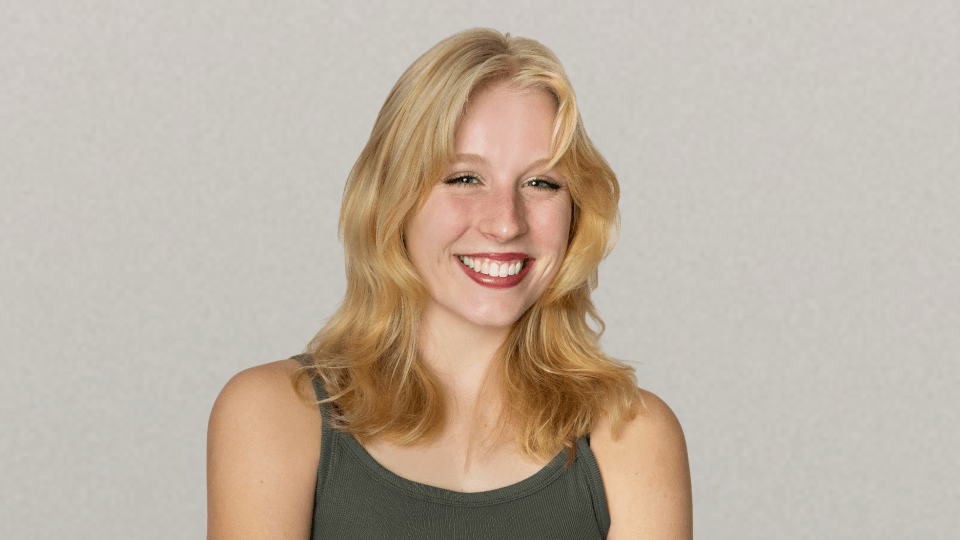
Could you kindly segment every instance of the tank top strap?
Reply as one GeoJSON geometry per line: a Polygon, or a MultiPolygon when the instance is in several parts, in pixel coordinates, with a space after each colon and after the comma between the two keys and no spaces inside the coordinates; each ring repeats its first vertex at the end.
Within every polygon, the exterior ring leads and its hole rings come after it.
{"type": "MultiPolygon", "coordinates": [[[[329,398],[329,395],[323,386],[322,381],[316,376],[312,376],[311,380],[322,417],[323,421],[323,434],[325,439],[327,435],[327,431],[337,431],[330,428],[331,422],[331,407],[330,403],[324,401],[329,398]]],[[[303,366],[312,366],[312,359],[310,354],[305,353],[290,357],[303,366]]]]}
{"type": "Polygon", "coordinates": [[[595,457],[590,446],[590,438],[588,433],[577,441],[577,452],[576,459],[588,486],[591,495],[595,518],[602,534],[605,539],[611,525],[611,521],[602,478],[595,457]]]}
{"type": "MultiPolygon", "coordinates": [[[[325,401],[330,397],[318,376],[312,376],[311,380],[315,393],[322,420],[321,437],[321,450],[317,476],[316,496],[320,495],[332,469],[335,466],[332,462],[337,460],[338,452],[335,451],[341,443],[340,439],[344,436],[343,432],[332,427],[331,417],[332,415],[331,404],[325,401]]],[[[312,359],[310,354],[302,354],[291,357],[303,366],[312,366],[312,359]]]]}

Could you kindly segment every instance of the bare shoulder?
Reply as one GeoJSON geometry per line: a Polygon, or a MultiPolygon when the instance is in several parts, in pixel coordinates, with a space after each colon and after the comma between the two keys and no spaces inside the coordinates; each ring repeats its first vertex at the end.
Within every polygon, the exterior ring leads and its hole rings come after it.
{"type": "MultiPolygon", "coordinates": [[[[238,373],[228,381],[219,395],[213,407],[212,416],[244,411],[246,407],[253,405],[252,410],[262,410],[266,413],[272,412],[284,412],[296,415],[303,414],[319,419],[318,408],[301,400],[291,383],[291,376],[299,365],[294,359],[287,359],[249,368],[238,373]]],[[[305,395],[313,396],[314,392],[308,385],[297,389],[305,395]]]]}
{"type": "Polygon", "coordinates": [[[243,370],[227,382],[213,406],[208,427],[207,463],[208,507],[208,538],[307,538],[310,532],[316,476],[320,452],[321,419],[318,407],[302,400],[292,386],[290,376],[297,366],[294,360],[285,360],[243,370]]]}
{"type": "Polygon", "coordinates": [[[669,406],[653,393],[641,390],[643,406],[635,418],[625,423],[618,438],[612,438],[610,420],[605,418],[591,433],[591,447],[600,469],[611,517],[610,540],[636,539],[692,539],[692,507],[689,465],[684,435],[678,419],[669,406]]]}

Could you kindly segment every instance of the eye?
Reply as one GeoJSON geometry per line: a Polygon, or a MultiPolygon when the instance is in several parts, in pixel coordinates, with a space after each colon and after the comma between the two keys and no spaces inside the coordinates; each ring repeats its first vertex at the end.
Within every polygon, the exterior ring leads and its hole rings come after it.
{"type": "Polygon", "coordinates": [[[459,173],[446,179],[444,183],[448,185],[467,185],[480,183],[480,178],[478,175],[471,173],[459,173]]]}
{"type": "Polygon", "coordinates": [[[537,189],[555,191],[560,189],[560,185],[546,178],[540,177],[535,177],[528,180],[524,183],[525,186],[529,186],[537,189]]]}

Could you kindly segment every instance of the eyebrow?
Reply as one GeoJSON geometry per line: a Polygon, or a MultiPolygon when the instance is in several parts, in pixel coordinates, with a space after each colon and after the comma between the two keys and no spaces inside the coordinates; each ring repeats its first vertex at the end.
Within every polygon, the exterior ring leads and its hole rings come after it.
{"type": "MultiPolygon", "coordinates": [[[[489,161],[484,157],[480,155],[471,153],[461,153],[453,156],[454,158],[453,163],[474,163],[486,166],[490,166],[489,161]]],[[[541,168],[545,166],[550,162],[550,158],[543,158],[532,162],[529,166],[530,169],[541,168]]]]}
{"type": "Polygon", "coordinates": [[[489,161],[484,157],[477,154],[469,153],[461,153],[453,156],[454,158],[454,163],[464,162],[465,163],[476,163],[485,165],[489,165],[489,161]]]}

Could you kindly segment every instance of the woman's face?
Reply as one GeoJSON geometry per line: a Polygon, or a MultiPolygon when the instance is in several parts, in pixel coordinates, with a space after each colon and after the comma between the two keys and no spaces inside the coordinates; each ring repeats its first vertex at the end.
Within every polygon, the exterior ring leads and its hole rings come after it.
{"type": "Polygon", "coordinates": [[[555,170],[543,170],[550,157],[550,144],[556,108],[553,97],[541,90],[524,90],[503,81],[477,91],[468,104],[454,137],[455,160],[429,193],[423,207],[409,220],[404,231],[409,256],[431,294],[424,316],[449,318],[483,327],[509,327],[542,295],[562,263],[568,239],[571,217],[571,201],[565,179],[555,170]]]}

